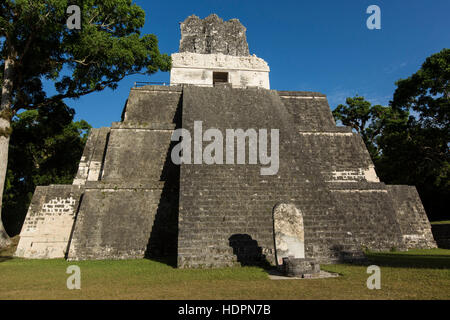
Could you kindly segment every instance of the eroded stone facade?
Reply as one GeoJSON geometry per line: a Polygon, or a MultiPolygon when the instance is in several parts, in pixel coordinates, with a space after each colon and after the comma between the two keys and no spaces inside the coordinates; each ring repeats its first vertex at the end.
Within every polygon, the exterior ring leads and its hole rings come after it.
{"type": "Polygon", "coordinates": [[[246,28],[242,25],[238,19],[232,19],[228,21],[223,21],[218,15],[213,14],[202,20],[194,15],[188,17],[185,21],[180,24],[181,32],[181,36],[179,52],[181,53],[188,52],[202,54],[220,54],[234,56],[250,56],[246,36],[246,28]]]}
{"type": "Polygon", "coordinates": [[[304,228],[303,217],[300,211],[292,204],[282,204],[275,205],[274,212],[274,231],[276,255],[276,261],[278,266],[283,266],[283,258],[289,257],[298,258],[305,258],[304,241],[304,228]]]}
{"type": "Polygon", "coordinates": [[[189,84],[212,87],[214,84],[214,72],[222,72],[228,74],[228,82],[235,88],[257,87],[270,89],[269,75],[270,69],[266,62],[262,59],[255,56],[232,56],[220,54],[206,54],[187,53],[178,53],[172,54],[171,85],[189,84]]]}
{"type": "MultiPolygon", "coordinates": [[[[237,70],[242,74],[235,83],[219,84],[188,83],[184,85],[136,87],[131,90],[120,122],[113,123],[110,128],[93,129],[90,134],[73,185],[42,187],[36,189],[22,232],[16,256],[32,258],[66,257],[72,260],[95,259],[122,259],[169,256],[179,268],[221,267],[259,263],[276,264],[276,235],[280,228],[286,231],[292,222],[292,215],[282,214],[274,220],[274,208],[281,203],[293,205],[286,212],[302,214],[291,228],[298,245],[303,238],[304,249],[293,249],[295,254],[324,264],[360,257],[362,249],[382,250],[436,247],[424,209],[415,188],[407,186],[387,186],[378,180],[373,163],[361,137],[349,128],[336,126],[325,95],[319,93],[268,90],[268,65],[263,61],[247,55],[246,45],[232,44],[244,41],[245,30],[232,21],[236,39],[216,40],[204,47],[203,42],[212,30],[221,30],[215,17],[209,18],[212,27],[199,36],[197,32],[204,22],[194,17],[183,25],[182,53],[174,56],[173,80],[178,69],[197,65],[206,78],[208,72],[216,70],[237,70]],[[196,121],[202,121],[204,128],[229,129],[279,130],[279,171],[273,176],[260,176],[260,164],[206,165],[175,165],[170,158],[175,143],[170,140],[175,129],[182,128],[192,132],[196,121]],[[262,82],[254,86],[241,83],[244,66],[267,75],[267,83],[262,82]],[[234,46],[235,50],[224,49],[223,43],[234,46]],[[191,43],[203,43],[193,49],[191,43]],[[303,225],[303,237],[299,226],[303,225]]],[[[278,258],[293,254],[290,246],[278,258]]],[[[249,79],[257,82],[262,79],[255,75],[249,79]]],[[[277,247],[283,248],[282,240],[277,247]]]]}
{"type": "Polygon", "coordinates": [[[226,78],[226,81],[236,88],[257,87],[270,89],[269,74],[270,70],[268,65],[263,59],[250,55],[246,38],[246,29],[236,18],[225,22],[214,14],[202,20],[196,16],[188,17],[181,25],[181,37],[179,53],[172,54],[171,85],[177,85],[188,84],[213,87],[215,80],[215,74],[220,73],[222,78],[226,78]]]}
{"type": "Polygon", "coordinates": [[[69,243],[71,238],[72,228],[75,220],[82,188],[74,186],[50,186],[48,187],[37,187],[20,235],[20,239],[16,253],[16,256],[27,258],[63,258],[66,256],[69,243]]]}

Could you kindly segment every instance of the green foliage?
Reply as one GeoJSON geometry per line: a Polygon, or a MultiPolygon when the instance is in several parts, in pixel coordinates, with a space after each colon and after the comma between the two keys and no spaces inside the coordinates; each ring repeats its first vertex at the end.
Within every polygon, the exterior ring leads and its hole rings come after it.
{"type": "Polygon", "coordinates": [[[397,81],[396,85],[398,86],[394,94],[394,98],[392,102],[392,106],[397,109],[401,109],[412,110],[418,113],[418,120],[422,127],[428,127],[437,128],[445,130],[448,138],[450,123],[450,49],[443,49],[442,51],[427,58],[421,68],[414,74],[408,78],[397,81]]]}
{"type": "Polygon", "coordinates": [[[380,105],[371,106],[373,105],[363,97],[359,96],[354,96],[356,97],[346,99],[346,105],[341,104],[333,111],[333,115],[336,121],[340,121],[344,125],[350,127],[361,135],[366,145],[373,160],[379,159],[381,151],[378,144],[378,139],[382,136],[383,132],[386,128],[393,128],[406,123],[408,116],[407,112],[399,110],[394,110],[390,107],[384,107],[380,105]]]}
{"type": "MultiPolygon", "coordinates": [[[[3,96],[1,116],[9,120],[16,116],[12,128],[10,157],[5,189],[4,208],[7,216],[3,220],[16,221],[9,225],[9,233],[14,234],[18,232],[25,213],[35,186],[53,183],[71,183],[76,167],[74,160],[80,158],[85,137],[80,138],[80,134],[90,126],[84,121],[72,123],[73,113],[61,102],[67,98],[78,98],[84,95],[107,88],[115,89],[119,81],[131,74],[153,74],[159,70],[168,71],[171,67],[170,56],[159,53],[157,37],[151,34],[141,35],[140,30],[145,24],[145,11],[130,0],[1,0],[0,5],[0,88],[6,75],[12,87],[7,89],[7,94],[3,96]],[[65,12],[70,5],[78,5],[81,9],[81,30],[70,30],[66,24],[70,15],[65,12]],[[54,84],[57,93],[49,98],[43,87],[43,80],[51,80],[54,84]],[[6,61],[10,62],[7,74],[5,70],[6,61]],[[19,113],[23,108],[28,111],[19,113]]],[[[10,128],[0,134],[10,135],[10,128]]]]}
{"type": "MultiPolygon", "coordinates": [[[[0,42],[0,64],[4,64],[5,59],[10,56],[15,57],[13,77],[13,110],[32,109],[66,98],[74,98],[109,87],[115,90],[118,81],[129,75],[140,73],[149,75],[158,71],[169,71],[171,66],[170,57],[159,52],[156,35],[149,34],[141,36],[140,31],[145,21],[145,12],[130,0],[80,0],[76,1],[58,0],[5,0],[0,5],[0,42]],[[71,30],[67,28],[66,23],[69,16],[66,12],[67,7],[72,4],[80,5],[83,25],[81,30],[71,30]],[[43,89],[42,79],[53,80],[58,93],[49,99],[43,89]]],[[[3,66],[0,70],[0,77],[3,78],[3,66]]]]}
{"type": "Polygon", "coordinates": [[[450,131],[450,49],[443,49],[442,51],[427,58],[421,68],[409,78],[397,82],[397,87],[391,104],[393,109],[411,111],[415,116],[410,118],[406,125],[386,136],[381,143],[383,149],[384,157],[379,164],[384,179],[389,182],[416,185],[428,214],[432,220],[448,218],[448,199],[450,199],[450,155],[449,151],[450,131]]]}
{"type": "Polygon", "coordinates": [[[419,122],[414,119],[410,119],[408,123],[399,130],[390,132],[384,135],[380,140],[380,146],[383,151],[383,155],[376,164],[381,179],[387,183],[396,184],[416,185],[425,208],[431,220],[448,218],[448,199],[450,198],[448,138],[446,139],[439,128],[423,127],[419,122]]]}
{"type": "Polygon", "coordinates": [[[377,172],[383,182],[390,184],[403,184],[416,186],[428,215],[431,220],[448,218],[448,199],[450,199],[450,156],[449,152],[450,134],[450,96],[449,92],[450,70],[450,49],[443,49],[442,51],[429,57],[418,71],[410,77],[396,83],[398,87],[394,94],[394,98],[389,107],[373,106],[362,97],[347,98],[347,106],[340,105],[334,110],[333,114],[336,120],[340,120],[343,124],[351,127],[361,134],[375,164],[377,172]]]}
{"type": "Polygon", "coordinates": [[[5,227],[11,235],[17,234],[20,230],[35,188],[39,185],[43,186],[51,184],[71,184],[78,168],[78,162],[81,157],[90,127],[84,120],[73,122],[74,111],[62,103],[44,106],[37,110],[24,111],[16,116],[12,123],[13,131],[10,143],[10,152],[4,198],[4,217],[5,227]]]}

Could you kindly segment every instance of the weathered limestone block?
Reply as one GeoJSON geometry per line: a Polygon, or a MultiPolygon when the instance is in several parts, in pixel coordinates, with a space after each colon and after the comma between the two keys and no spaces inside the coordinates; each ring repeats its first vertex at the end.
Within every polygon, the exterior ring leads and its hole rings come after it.
{"type": "Polygon", "coordinates": [[[274,209],[274,224],[275,246],[277,260],[278,266],[283,265],[283,258],[289,257],[298,258],[305,258],[304,239],[304,232],[303,217],[300,211],[292,204],[279,204],[274,209]]]}
{"type": "Polygon", "coordinates": [[[243,56],[249,56],[249,51],[246,36],[246,28],[240,23],[238,19],[232,19],[228,21],[224,21],[216,15],[212,14],[203,20],[194,15],[188,17],[185,21],[181,23],[181,38],[179,52],[188,52],[204,54],[208,54],[221,53],[226,55],[243,56]]]}
{"type": "Polygon", "coordinates": [[[90,162],[93,154],[98,137],[99,133],[99,129],[91,129],[79,163],[78,170],[77,174],[73,182],[73,185],[84,185],[88,179],[90,162]]]}
{"type": "Polygon", "coordinates": [[[207,55],[187,52],[185,53],[176,53],[172,55],[173,67],[177,68],[186,67],[184,68],[192,67],[206,69],[224,70],[235,69],[253,71],[269,72],[270,69],[266,61],[253,55],[254,56],[232,56],[221,54],[211,54],[207,55]]]}
{"type": "Polygon", "coordinates": [[[108,141],[110,132],[110,128],[103,128],[97,129],[92,129],[89,136],[81,159],[79,165],[78,171],[76,176],[73,182],[73,185],[85,185],[87,181],[99,181],[101,178],[101,172],[105,150],[107,146],[108,141]]]}
{"type": "Polygon", "coordinates": [[[169,179],[176,173],[174,169],[175,165],[171,162],[170,153],[171,138],[173,130],[132,129],[112,129],[106,154],[103,172],[102,181],[109,182],[152,182],[163,181],[169,179]]]}
{"type": "Polygon", "coordinates": [[[332,184],[332,190],[333,202],[335,206],[343,224],[339,231],[336,227],[335,233],[339,232],[347,235],[341,240],[336,243],[336,250],[342,258],[342,253],[357,251],[366,248],[377,250],[404,249],[401,236],[400,228],[395,218],[395,214],[393,206],[386,187],[383,183],[356,182],[350,183],[332,184]]]}
{"type": "Polygon", "coordinates": [[[305,277],[308,275],[316,274],[320,273],[320,265],[315,261],[311,259],[295,258],[292,255],[291,257],[283,258],[283,270],[286,276],[291,277],[305,277]]]}
{"type": "MultiPolygon", "coordinates": [[[[178,196],[176,192],[155,187],[154,189],[86,189],[75,226],[68,257],[69,260],[81,260],[122,259],[143,258],[149,246],[155,241],[162,241],[161,237],[168,232],[172,232],[171,240],[176,242],[177,200],[178,196]],[[160,220],[164,226],[157,228],[155,220],[160,220]],[[169,230],[169,224],[176,230],[164,231],[164,228],[169,230]]],[[[167,239],[162,246],[167,245],[167,239]]]]}
{"type": "Polygon", "coordinates": [[[401,186],[387,187],[379,181],[369,154],[361,137],[349,128],[336,126],[325,95],[314,92],[294,92],[269,90],[269,65],[257,56],[250,56],[244,28],[238,20],[224,21],[214,14],[203,20],[191,15],[181,26],[180,52],[172,55],[171,86],[146,86],[132,89],[120,121],[111,127],[92,130],[84,151],[73,186],[56,186],[37,188],[22,232],[17,255],[24,257],[48,258],[68,256],[72,260],[141,258],[145,256],[176,256],[180,268],[222,267],[266,263],[281,265],[283,258],[292,256],[292,267],[300,272],[318,271],[319,267],[308,262],[305,256],[317,263],[329,263],[341,260],[358,261],[363,258],[362,248],[385,250],[435,246],[428,221],[415,189],[401,186]],[[231,129],[279,130],[279,170],[272,176],[261,176],[261,164],[210,165],[204,164],[175,166],[169,157],[175,143],[170,139],[174,130],[182,127],[192,133],[195,121],[202,121],[204,128],[231,129]]]}
{"type": "Polygon", "coordinates": [[[66,254],[80,198],[83,188],[78,186],[53,185],[46,187],[37,187],[34,194],[28,213],[21,231],[19,244],[15,254],[17,257],[41,259],[63,258],[66,254]]]}
{"type": "Polygon", "coordinates": [[[277,91],[280,97],[287,110],[292,116],[293,120],[300,130],[305,131],[313,131],[336,130],[336,125],[334,119],[330,111],[326,96],[320,93],[314,92],[286,91],[277,91]]]}
{"type": "Polygon", "coordinates": [[[270,89],[269,74],[269,68],[266,62],[254,55],[250,56],[245,33],[245,28],[236,18],[226,22],[214,14],[202,20],[194,15],[186,19],[181,25],[181,37],[179,53],[172,54],[172,66],[170,78],[171,85],[187,84],[205,86],[219,85],[224,82],[231,83],[233,87],[238,88],[254,87],[270,89]]]}
{"type": "MultiPolygon", "coordinates": [[[[289,114],[283,110],[283,106],[276,92],[267,90],[247,89],[206,88],[202,87],[188,86],[183,89],[183,129],[192,130],[195,121],[202,120],[204,128],[217,128],[223,132],[228,128],[280,129],[280,166],[279,175],[269,176],[260,176],[261,165],[181,165],[180,184],[180,218],[178,241],[178,266],[182,268],[197,267],[208,265],[219,267],[228,266],[234,257],[243,262],[250,252],[252,256],[261,255],[271,264],[275,265],[273,229],[273,207],[283,199],[287,201],[296,196],[303,195],[303,191],[310,193],[315,191],[307,186],[302,187],[299,180],[304,181],[303,174],[304,166],[291,162],[297,159],[286,150],[293,140],[289,137],[290,127],[288,121],[289,114]],[[232,244],[230,240],[247,236],[248,241],[237,241],[232,244]]],[[[305,195],[305,201],[315,202],[314,197],[305,195]]],[[[307,175],[311,181],[318,175],[307,175]]],[[[300,161],[308,161],[303,157],[300,161]]]]}
{"type": "Polygon", "coordinates": [[[142,87],[132,88],[125,107],[124,114],[124,123],[134,122],[144,124],[153,124],[157,123],[161,125],[166,125],[166,127],[160,129],[167,129],[167,124],[175,123],[178,119],[176,118],[178,109],[180,108],[182,88],[181,87],[173,86],[144,86],[142,87]]]}
{"type": "Polygon", "coordinates": [[[202,54],[185,52],[183,53],[176,53],[172,54],[171,85],[185,84],[189,84],[205,86],[213,86],[214,72],[226,72],[228,75],[228,82],[235,88],[257,87],[270,89],[269,73],[270,69],[267,63],[262,59],[255,56],[235,56],[220,54],[202,54]]]}
{"type": "Polygon", "coordinates": [[[437,248],[436,243],[433,237],[430,224],[418,194],[416,188],[412,186],[408,186],[390,185],[392,186],[387,186],[388,192],[394,207],[394,216],[400,227],[404,244],[408,248],[437,248]]]}

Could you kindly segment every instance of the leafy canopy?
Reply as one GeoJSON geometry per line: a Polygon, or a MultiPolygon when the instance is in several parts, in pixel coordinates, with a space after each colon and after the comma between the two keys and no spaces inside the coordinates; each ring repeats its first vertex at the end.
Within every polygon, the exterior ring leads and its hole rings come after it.
{"type": "Polygon", "coordinates": [[[3,0],[0,6],[0,53],[1,59],[0,76],[3,80],[4,64],[6,57],[14,58],[13,85],[13,100],[12,109],[15,113],[20,109],[33,109],[66,98],[77,98],[83,95],[106,88],[116,89],[118,81],[131,74],[152,74],[159,70],[168,71],[171,66],[170,56],[159,53],[157,37],[151,34],[141,35],[140,30],[145,24],[145,12],[130,0],[80,0],[76,1],[58,0],[3,0]],[[75,4],[81,8],[81,30],[71,30],[65,25],[70,15],[66,13],[68,6],[75,4]],[[58,94],[47,98],[42,85],[42,79],[53,80],[58,94]]]}
{"type": "Polygon", "coordinates": [[[19,113],[12,121],[13,132],[11,136],[8,166],[4,197],[4,218],[5,226],[11,235],[19,233],[24,218],[33,193],[36,186],[54,184],[71,184],[78,168],[78,163],[83,151],[90,125],[84,120],[73,122],[74,110],[68,107],[63,103],[56,103],[34,110],[30,110],[19,113]]]}
{"type": "Polygon", "coordinates": [[[408,118],[408,113],[400,110],[394,110],[390,107],[386,107],[379,105],[373,105],[362,96],[354,96],[356,97],[346,99],[346,105],[339,104],[333,112],[333,115],[336,121],[340,121],[344,125],[350,127],[362,136],[371,156],[374,160],[379,158],[381,151],[378,144],[378,140],[381,136],[386,128],[396,127],[405,123],[408,118]]]}
{"type": "Polygon", "coordinates": [[[382,181],[391,184],[403,184],[416,186],[428,215],[430,219],[448,219],[448,199],[450,199],[450,155],[449,151],[450,139],[450,96],[449,92],[450,70],[450,49],[443,50],[427,58],[420,69],[410,77],[398,81],[393,100],[388,107],[373,106],[362,97],[347,98],[347,105],[339,105],[333,112],[335,119],[352,128],[361,134],[375,164],[377,172],[382,181]]]}
{"type": "Polygon", "coordinates": [[[426,59],[421,68],[414,74],[408,78],[397,81],[397,87],[391,105],[397,109],[412,110],[418,113],[418,119],[424,127],[433,127],[445,130],[447,134],[450,127],[450,49],[443,49],[441,52],[434,54],[426,59]]]}

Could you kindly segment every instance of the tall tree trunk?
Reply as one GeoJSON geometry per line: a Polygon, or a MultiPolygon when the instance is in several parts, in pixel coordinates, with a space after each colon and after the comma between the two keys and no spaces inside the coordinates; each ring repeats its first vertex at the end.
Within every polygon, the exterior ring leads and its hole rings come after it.
{"type": "Polygon", "coordinates": [[[1,99],[0,110],[0,248],[8,246],[11,242],[9,237],[3,225],[2,216],[2,206],[3,194],[6,177],[10,136],[11,132],[11,122],[12,114],[11,109],[12,101],[13,79],[14,57],[9,56],[5,61],[4,77],[3,82],[1,99]]]}
{"type": "MultiPolygon", "coordinates": [[[[9,138],[10,137],[0,136],[0,249],[5,247],[10,244],[10,240],[8,235],[4,227],[2,219],[1,220],[2,214],[2,203],[4,187],[8,160],[9,138]]],[[[0,119],[0,130],[7,130],[8,126],[8,121],[4,120],[5,119],[0,119]]]]}

